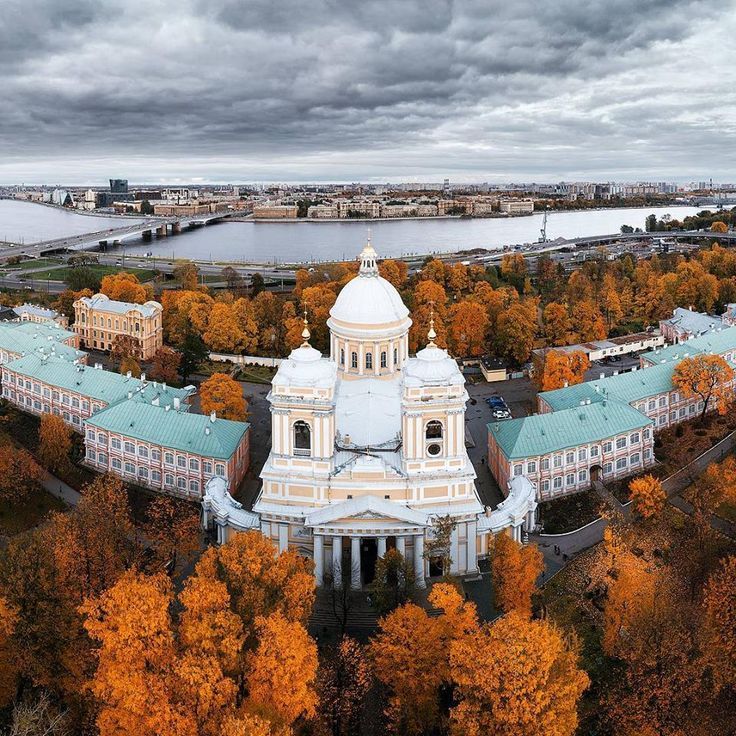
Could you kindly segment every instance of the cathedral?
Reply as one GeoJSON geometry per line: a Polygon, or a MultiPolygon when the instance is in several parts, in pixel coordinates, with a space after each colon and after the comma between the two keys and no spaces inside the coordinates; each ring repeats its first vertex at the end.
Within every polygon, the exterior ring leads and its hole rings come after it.
{"type": "Polygon", "coordinates": [[[376,253],[370,243],[361,251],[359,274],[344,286],[329,314],[330,354],[328,358],[309,345],[309,332],[305,319],[304,342],[280,364],[268,396],[272,418],[272,448],[261,473],[262,487],[252,511],[246,511],[230,497],[225,483],[215,478],[208,485],[203,503],[205,525],[218,527],[218,540],[224,541],[231,530],[258,528],[281,549],[292,548],[313,559],[316,583],[321,586],[328,580],[339,586],[344,578],[354,590],[372,582],[376,560],[394,546],[413,566],[417,585],[425,586],[425,578],[441,573],[438,561],[424,551],[426,543],[433,539],[437,517],[452,517],[449,553],[452,575],[477,574],[479,557],[487,552],[487,536],[509,526],[520,541],[523,530],[534,526],[535,490],[525,477],[516,478],[506,490],[507,497],[494,511],[482,507],[475,488],[475,473],[465,447],[465,382],[455,360],[435,344],[434,328],[430,327],[426,346],[413,357],[408,354],[410,315],[395,287],[379,275],[376,253]]]}

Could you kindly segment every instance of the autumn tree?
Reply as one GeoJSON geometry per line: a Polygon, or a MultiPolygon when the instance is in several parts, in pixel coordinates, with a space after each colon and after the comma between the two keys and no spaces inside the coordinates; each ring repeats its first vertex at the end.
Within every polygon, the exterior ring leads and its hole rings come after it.
{"type": "Polygon", "coordinates": [[[242,337],[240,345],[240,350],[248,354],[253,354],[257,352],[259,343],[259,327],[257,321],[253,302],[249,299],[245,298],[239,298],[232,305],[233,309],[242,337]]]}
{"type": "Polygon", "coordinates": [[[493,536],[491,567],[495,605],[501,610],[507,613],[513,611],[525,616],[531,616],[532,608],[532,597],[536,589],[536,582],[543,569],[543,557],[536,545],[523,545],[517,542],[505,531],[493,536]]]}
{"type": "Polygon", "coordinates": [[[53,472],[63,471],[69,464],[72,445],[72,430],[61,417],[53,414],[42,414],[39,430],[39,444],[38,449],[39,457],[44,466],[53,472]]]}
{"type": "Polygon", "coordinates": [[[248,697],[246,706],[249,711],[268,720],[276,730],[290,728],[299,719],[309,719],[316,714],[317,697],[315,687],[318,661],[316,645],[300,622],[287,619],[282,613],[276,611],[266,617],[256,618],[258,646],[250,658],[247,679],[248,697]]]}
{"type": "Polygon", "coordinates": [[[155,559],[158,564],[170,563],[172,572],[176,569],[179,557],[188,562],[199,548],[200,534],[199,512],[197,508],[188,503],[169,496],[157,496],[146,508],[146,519],[143,528],[144,537],[150,545],[155,554],[155,559]]]}
{"type": "Polygon", "coordinates": [[[589,684],[589,678],[579,667],[577,645],[563,635],[555,626],[543,620],[532,621],[518,611],[513,611],[476,632],[458,639],[452,644],[450,656],[450,674],[455,686],[455,697],[458,703],[451,711],[452,734],[493,734],[497,736],[573,736],[578,724],[577,703],[589,684]]]}
{"type": "Polygon", "coordinates": [[[711,228],[710,228],[712,232],[719,233],[723,234],[728,232],[728,227],[725,222],[720,221],[716,221],[712,223],[711,228]]]}
{"type": "Polygon", "coordinates": [[[698,397],[703,405],[700,418],[702,422],[711,403],[716,405],[720,414],[725,414],[731,399],[729,386],[734,377],[734,371],[725,359],[719,355],[698,355],[683,359],[676,367],[673,376],[673,383],[683,394],[685,398],[698,397]]]}
{"type": "Polygon", "coordinates": [[[225,373],[213,373],[211,377],[202,383],[200,387],[200,404],[202,412],[206,414],[214,411],[221,418],[239,421],[245,421],[247,414],[247,404],[244,397],[241,385],[225,373]]]}
{"type": "Polygon", "coordinates": [[[629,484],[633,510],[643,519],[649,519],[659,515],[664,508],[666,500],[666,494],[661,482],[650,474],[634,478],[629,484]]]}
{"type": "Polygon", "coordinates": [[[702,648],[705,661],[708,665],[717,688],[721,689],[728,688],[732,691],[736,688],[736,556],[732,555],[722,560],[718,568],[708,579],[703,592],[703,614],[702,648]]]}
{"type": "Polygon", "coordinates": [[[383,613],[390,611],[409,600],[414,592],[415,581],[414,568],[397,549],[391,548],[381,557],[376,560],[374,579],[371,588],[375,605],[378,610],[383,613]]]}
{"type": "Polygon", "coordinates": [[[135,274],[126,272],[120,272],[104,276],[101,281],[100,292],[107,295],[112,300],[141,304],[153,298],[153,291],[150,285],[142,285],[135,274]]]}
{"type": "Polygon", "coordinates": [[[138,362],[141,358],[142,350],[141,340],[131,335],[116,335],[113,341],[110,355],[112,360],[121,362],[131,359],[138,362]]]}
{"type": "Polygon", "coordinates": [[[408,269],[408,265],[404,260],[385,259],[379,265],[379,274],[388,281],[398,290],[403,289],[407,281],[408,269]]]}
{"type": "Polygon", "coordinates": [[[201,338],[194,329],[188,329],[184,336],[179,348],[181,355],[180,370],[183,383],[186,383],[191,374],[195,372],[201,364],[208,356],[208,352],[201,338]]]}
{"type": "Polygon", "coordinates": [[[319,718],[326,731],[334,736],[350,736],[361,732],[361,724],[372,679],[370,667],[364,647],[350,637],[344,636],[337,645],[327,650],[320,658],[317,685],[319,718]]]}
{"type": "Polygon", "coordinates": [[[578,384],[583,382],[586,373],[590,367],[590,362],[586,354],[581,351],[576,351],[569,353],[556,350],[547,350],[541,359],[535,359],[534,376],[534,381],[539,391],[548,391],[578,384]]]}
{"type": "Polygon", "coordinates": [[[446,285],[449,291],[457,295],[468,289],[470,284],[467,266],[461,262],[459,262],[446,267],[446,285]]]}
{"type": "Polygon", "coordinates": [[[0,708],[6,707],[12,700],[16,694],[18,673],[15,665],[14,658],[12,637],[18,620],[18,612],[8,599],[0,594],[0,708]]]}
{"type": "Polygon", "coordinates": [[[464,299],[450,307],[448,318],[448,325],[449,349],[453,355],[461,357],[478,356],[486,352],[485,337],[488,324],[488,316],[486,311],[480,303],[464,299]]]}
{"type": "Polygon", "coordinates": [[[607,334],[607,330],[605,322],[597,305],[593,300],[578,300],[572,308],[571,313],[571,322],[578,342],[585,342],[604,339],[607,334]]]}
{"type": "Polygon", "coordinates": [[[145,576],[131,571],[111,588],[84,605],[85,627],[90,637],[98,643],[98,667],[89,687],[100,704],[97,721],[100,736],[134,733],[140,736],[158,736],[163,733],[179,733],[187,717],[173,702],[169,674],[175,662],[175,644],[169,610],[174,599],[170,584],[165,575],[145,576]]]}
{"type": "Polygon", "coordinates": [[[567,307],[563,304],[555,302],[551,302],[546,305],[543,311],[542,321],[547,342],[550,346],[556,346],[565,345],[571,342],[570,338],[571,328],[570,320],[567,307]]]}
{"type": "Polygon", "coordinates": [[[141,369],[137,360],[131,356],[127,356],[121,360],[119,368],[120,375],[126,375],[130,374],[132,377],[139,378],[141,375],[141,369]]]}
{"type": "Polygon", "coordinates": [[[199,267],[194,263],[190,261],[178,262],[173,271],[173,276],[181,285],[183,291],[196,291],[198,287],[199,271],[199,267]]]}
{"type": "Polygon", "coordinates": [[[174,384],[178,383],[180,366],[182,361],[182,356],[181,352],[167,346],[163,346],[154,353],[151,366],[149,370],[149,377],[154,380],[170,384],[174,384]]]}
{"type": "Polygon", "coordinates": [[[303,343],[304,339],[302,334],[304,330],[304,317],[297,315],[295,306],[293,302],[288,301],[283,304],[282,311],[282,326],[284,337],[284,344],[287,349],[292,350],[298,347],[303,343]]]}
{"type": "Polygon", "coordinates": [[[527,361],[531,354],[538,330],[537,317],[537,305],[535,300],[531,299],[513,304],[499,315],[497,325],[497,344],[500,352],[517,364],[521,364],[527,361]]]}
{"type": "Polygon", "coordinates": [[[303,289],[300,300],[302,309],[306,309],[308,318],[312,344],[318,349],[323,351],[329,348],[329,332],[327,326],[327,321],[330,310],[335,303],[337,296],[335,289],[329,284],[318,284],[303,289]]]}
{"type": "Polygon", "coordinates": [[[23,503],[43,479],[43,471],[31,454],[21,448],[17,448],[10,444],[2,444],[0,448],[0,501],[7,503],[12,506],[23,503]]]}
{"type": "Polygon", "coordinates": [[[432,732],[439,722],[440,714],[439,691],[442,684],[448,681],[448,665],[443,654],[442,641],[443,629],[437,618],[430,617],[425,610],[413,604],[409,603],[398,608],[380,620],[378,632],[371,641],[370,652],[376,678],[390,690],[385,710],[386,717],[395,732],[416,735],[432,732]]]}
{"type": "Polygon", "coordinates": [[[438,346],[447,347],[447,340],[445,322],[447,296],[443,286],[431,279],[419,281],[412,294],[412,323],[409,333],[410,351],[415,352],[427,344],[427,336],[430,326],[430,320],[434,319],[434,328],[437,335],[435,341],[438,346]]]}
{"type": "Polygon", "coordinates": [[[209,313],[206,330],[202,333],[202,338],[208,347],[215,352],[231,354],[240,352],[245,342],[245,336],[241,328],[233,305],[225,303],[215,303],[209,313]]]}

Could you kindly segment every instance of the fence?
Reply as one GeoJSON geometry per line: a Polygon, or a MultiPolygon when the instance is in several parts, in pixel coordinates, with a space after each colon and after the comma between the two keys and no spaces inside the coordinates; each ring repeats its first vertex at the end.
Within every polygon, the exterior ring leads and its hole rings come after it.
{"type": "Polygon", "coordinates": [[[209,353],[209,359],[218,362],[229,362],[238,365],[252,365],[270,367],[278,367],[284,359],[280,358],[256,356],[238,355],[213,353],[209,353]]]}

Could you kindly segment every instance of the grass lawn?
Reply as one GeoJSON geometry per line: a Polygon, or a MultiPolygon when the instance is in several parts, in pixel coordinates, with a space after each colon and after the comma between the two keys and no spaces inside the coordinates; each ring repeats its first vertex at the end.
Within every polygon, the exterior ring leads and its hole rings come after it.
{"type": "Polygon", "coordinates": [[[245,366],[239,371],[238,378],[239,380],[247,382],[265,384],[270,384],[272,379],[276,372],[276,368],[264,366],[245,366]]]}
{"type": "Polygon", "coordinates": [[[601,499],[593,489],[589,490],[567,497],[541,502],[538,507],[539,519],[544,528],[544,534],[562,534],[576,529],[593,521],[599,517],[602,504],[601,499]]]}
{"type": "Polygon", "coordinates": [[[51,511],[65,511],[67,507],[64,503],[53,496],[44,489],[40,487],[33,491],[23,503],[15,505],[7,502],[0,502],[0,534],[11,536],[35,527],[51,511]]]}
{"type": "Polygon", "coordinates": [[[6,265],[2,268],[5,270],[14,270],[23,271],[31,269],[48,267],[61,266],[65,265],[63,260],[51,258],[41,258],[35,259],[25,260],[18,264],[6,265]]]}
{"type": "MultiPolygon", "coordinates": [[[[152,280],[157,273],[151,269],[126,268],[110,265],[94,264],[88,267],[93,273],[101,278],[107,275],[118,273],[124,271],[128,273],[132,273],[138,277],[139,281],[144,282],[152,280]]],[[[45,279],[59,281],[65,281],[72,269],[67,266],[28,274],[27,277],[36,280],[41,280],[45,279]]]]}

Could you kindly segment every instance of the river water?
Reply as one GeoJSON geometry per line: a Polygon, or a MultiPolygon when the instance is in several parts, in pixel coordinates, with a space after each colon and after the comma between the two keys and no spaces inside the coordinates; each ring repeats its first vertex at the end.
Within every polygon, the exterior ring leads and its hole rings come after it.
{"type": "MultiPolygon", "coordinates": [[[[150,242],[135,240],[126,241],[125,252],[131,254],[153,252],[156,256],[222,261],[241,261],[251,263],[286,263],[354,258],[364,243],[370,228],[374,245],[381,256],[401,256],[449,252],[478,247],[491,249],[537,241],[542,225],[542,214],[511,218],[455,219],[424,219],[379,221],[273,222],[222,222],[150,242]]],[[[92,217],[29,203],[0,200],[0,240],[30,242],[103,229],[133,222],[131,218],[92,217]]],[[[617,233],[623,224],[644,228],[645,218],[653,212],[659,218],[668,213],[678,220],[701,211],[703,207],[666,207],[609,209],[549,213],[547,223],[547,238],[552,239],[617,233]]]]}

